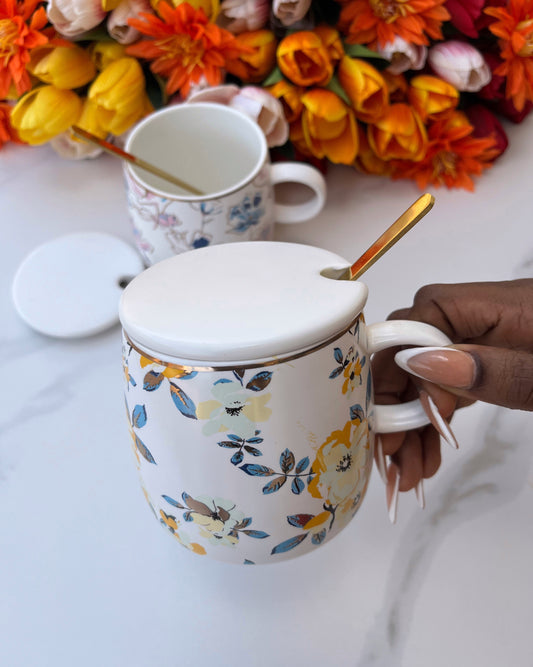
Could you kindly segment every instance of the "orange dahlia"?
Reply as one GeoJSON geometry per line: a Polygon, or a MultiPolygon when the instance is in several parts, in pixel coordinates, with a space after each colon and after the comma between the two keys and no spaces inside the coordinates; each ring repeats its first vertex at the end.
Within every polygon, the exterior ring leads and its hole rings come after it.
{"type": "Polygon", "coordinates": [[[197,83],[203,76],[211,86],[220,84],[222,80],[222,71],[227,61],[236,59],[241,53],[248,52],[247,48],[238,44],[234,36],[228,31],[209,22],[203,9],[196,10],[186,1],[174,8],[162,0],[158,5],[158,12],[161,18],[149,13],[140,13],[141,19],[130,19],[129,24],[152,39],[142,40],[128,47],[127,54],[153,61],[150,66],[153,72],[167,78],[166,90],[169,95],[179,90],[183,96],[187,96],[192,83],[197,83]]]}
{"type": "Polygon", "coordinates": [[[391,42],[397,35],[409,43],[419,45],[425,45],[429,43],[428,37],[437,40],[443,39],[441,29],[442,23],[450,19],[450,15],[444,6],[446,0],[344,0],[339,20],[339,30],[347,36],[347,41],[351,43],[366,44],[371,48],[382,47],[391,42]]]}
{"type": "Polygon", "coordinates": [[[499,38],[499,45],[503,62],[493,73],[506,77],[506,87],[505,96],[512,101],[516,109],[520,112],[524,108],[526,101],[533,102],[533,0],[510,0],[505,7],[487,7],[484,12],[498,20],[489,25],[489,30],[499,38]]]}
{"type": "Polygon", "coordinates": [[[403,178],[414,179],[421,189],[425,189],[429,183],[434,186],[461,187],[471,191],[475,190],[472,175],[480,175],[484,169],[489,168],[499,153],[496,147],[496,138],[492,136],[483,138],[477,138],[473,136],[474,129],[463,112],[452,111],[444,117],[433,121],[428,128],[428,143],[426,155],[421,161],[415,162],[400,160],[392,162],[393,171],[392,178],[397,179],[403,178]]]}
{"type": "Polygon", "coordinates": [[[42,6],[36,9],[42,0],[0,0],[0,98],[6,98],[12,83],[18,96],[31,89],[31,81],[25,65],[30,61],[29,51],[33,48],[45,44],[49,41],[48,36],[41,31],[47,24],[46,12],[42,6]]]}

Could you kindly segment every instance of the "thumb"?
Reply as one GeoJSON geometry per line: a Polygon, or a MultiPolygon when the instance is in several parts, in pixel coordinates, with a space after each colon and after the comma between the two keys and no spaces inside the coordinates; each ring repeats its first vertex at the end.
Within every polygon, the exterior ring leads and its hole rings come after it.
{"type": "Polygon", "coordinates": [[[527,352],[480,345],[456,345],[442,348],[433,347],[413,348],[400,351],[395,356],[396,363],[407,372],[439,385],[456,395],[514,409],[533,410],[533,354],[527,352]]]}

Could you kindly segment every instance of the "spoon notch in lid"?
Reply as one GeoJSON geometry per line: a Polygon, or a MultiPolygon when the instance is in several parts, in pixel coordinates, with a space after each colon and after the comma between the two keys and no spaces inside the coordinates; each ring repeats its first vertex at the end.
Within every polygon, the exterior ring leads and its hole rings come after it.
{"type": "Polygon", "coordinates": [[[435,200],[431,194],[426,193],[417,199],[349,268],[326,268],[321,271],[321,275],[335,280],[356,280],[369,268],[421,219],[430,211],[434,204],[435,200]]]}

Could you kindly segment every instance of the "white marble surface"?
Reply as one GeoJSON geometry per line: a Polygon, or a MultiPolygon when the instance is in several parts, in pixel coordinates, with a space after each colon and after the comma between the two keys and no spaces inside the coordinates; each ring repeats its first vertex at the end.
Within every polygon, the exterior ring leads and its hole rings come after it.
{"type": "MultiPolygon", "coordinates": [[[[131,240],[119,163],[107,156],[93,162],[73,163],[61,160],[49,150],[8,146],[0,151],[0,199],[2,230],[0,473],[0,664],[4,667],[189,667],[309,666],[368,667],[532,667],[531,632],[533,617],[533,415],[478,404],[457,414],[452,423],[461,447],[457,452],[445,448],[443,465],[436,477],[426,483],[427,508],[421,512],[413,494],[401,495],[397,525],[388,524],[382,482],[374,473],[362,510],[341,536],[307,556],[271,566],[242,567],[207,561],[181,548],[156,524],[139,490],[124,417],[119,327],[89,339],[65,342],[35,334],[15,314],[9,294],[13,274],[25,255],[40,243],[75,230],[100,230],[131,240]]],[[[437,203],[431,214],[366,274],[371,294],[366,313],[368,322],[384,319],[391,310],[409,304],[416,289],[425,283],[505,279],[533,274],[532,194],[533,120],[510,129],[511,146],[505,157],[479,181],[476,193],[436,190],[437,203]]],[[[279,228],[276,238],[322,246],[353,260],[419,193],[412,183],[365,178],[345,167],[329,173],[329,206],[317,220],[298,226],[279,228]]]]}

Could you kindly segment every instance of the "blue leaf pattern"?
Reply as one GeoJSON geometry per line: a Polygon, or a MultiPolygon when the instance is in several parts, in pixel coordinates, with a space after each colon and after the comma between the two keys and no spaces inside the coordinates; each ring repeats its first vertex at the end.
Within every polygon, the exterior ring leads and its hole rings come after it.
{"type": "Polygon", "coordinates": [[[137,404],[133,410],[132,417],[132,425],[138,428],[142,428],[147,422],[147,417],[145,405],[137,404]]]}
{"type": "Polygon", "coordinates": [[[308,533],[304,533],[297,536],[291,538],[279,544],[272,549],[271,553],[272,555],[280,553],[284,553],[293,549],[301,543],[307,537],[308,533]]]}
{"type": "Polygon", "coordinates": [[[280,476],[275,478],[263,487],[262,492],[265,496],[266,495],[273,493],[277,491],[284,485],[288,478],[284,476],[280,476]]]}
{"type": "Polygon", "coordinates": [[[241,532],[245,534],[250,537],[254,538],[263,539],[269,537],[269,536],[270,535],[263,531],[253,530],[243,530],[239,532],[241,532]]]}
{"type": "Polygon", "coordinates": [[[186,417],[194,419],[197,419],[196,411],[196,407],[194,403],[184,391],[179,387],[171,382],[170,385],[171,396],[174,403],[180,412],[186,417]]]}
{"type": "Polygon", "coordinates": [[[291,489],[293,493],[298,495],[305,489],[305,485],[303,481],[298,477],[295,477],[292,482],[291,487],[291,489]]]}
{"type": "Polygon", "coordinates": [[[245,464],[239,467],[247,474],[253,476],[271,476],[275,474],[274,470],[268,467],[257,464],[245,464]]]}

